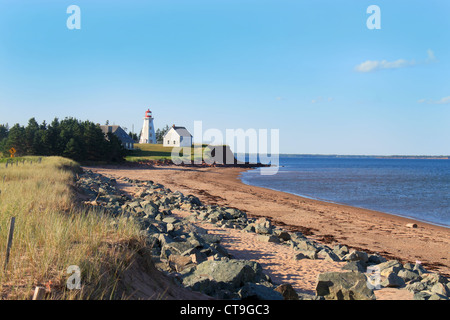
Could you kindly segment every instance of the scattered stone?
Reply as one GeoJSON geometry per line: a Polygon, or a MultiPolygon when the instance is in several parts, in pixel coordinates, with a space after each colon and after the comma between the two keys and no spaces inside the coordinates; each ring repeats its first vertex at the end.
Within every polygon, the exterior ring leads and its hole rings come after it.
{"type": "MultiPolygon", "coordinates": [[[[343,245],[335,245],[333,249],[307,238],[300,232],[288,232],[273,226],[268,218],[248,218],[245,212],[238,209],[211,205],[203,205],[198,198],[192,195],[185,196],[180,192],[171,190],[153,182],[126,178],[120,179],[136,186],[138,190],[133,198],[120,192],[117,188],[116,180],[86,170],[83,174],[77,176],[76,185],[87,198],[84,204],[102,208],[112,216],[136,221],[140,225],[150,252],[157,268],[166,272],[177,272],[177,278],[184,285],[219,299],[283,299],[290,300],[345,299],[374,299],[373,291],[367,288],[365,271],[367,267],[376,268],[385,278],[383,285],[391,287],[403,287],[407,282],[406,289],[414,293],[414,299],[430,300],[447,299],[450,295],[450,284],[447,279],[435,273],[427,272],[420,263],[403,265],[395,260],[388,261],[382,256],[349,249],[343,245]],[[220,243],[220,236],[209,234],[205,229],[195,226],[192,222],[198,220],[208,221],[224,228],[234,228],[257,234],[257,240],[277,243],[290,246],[295,250],[294,259],[315,259],[319,258],[331,261],[348,261],[343,269],[351,272],[327,273],[319,275],[316,288],[317,296],[306,294],[299,294],[288,284],[275,287],[256,262],[232,259],[225,248],[220,243]],[[173,209],[182,209],[191,211],[190,217],[179,219],[171,215],[173,209]]],[[[113,221],[111,225],[119,225],[113,221]]]]}

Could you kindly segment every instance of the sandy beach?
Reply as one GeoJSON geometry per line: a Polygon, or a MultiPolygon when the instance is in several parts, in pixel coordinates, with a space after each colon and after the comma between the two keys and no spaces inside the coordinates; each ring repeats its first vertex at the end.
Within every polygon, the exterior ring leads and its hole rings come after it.
{"type": "MultiPolygon", "coordinates": [[[[169,188],[173,191],[196,195],[204,203],[238,208],[246,212],[249,217],[267,217],[275,224],[290,231],[297,230],[317,241],[330,245],[341,244],[368,252],[378,253],[389,259],[397,259],[403,263],[420,261],[429,270],[437,271],[446,276],[450,276],[450,229],[379,212],[342,205],[313,200],[285,193],[243,184],[239,178],[242,168],[205,168],[168,166],[152,167],[122,167],[106,166],[104,167],[84,167],[95,172],[119,179],[123,177],[142,180],[152,180],[169,188]],[[407,223],[416,223],[418,228],[407,227],[407,223]]],[[[313,293],[316,276],[319,272],[336,271],[342,267],[341,263],[318,260],[304,260],[293,263],[292,252],[282,251],[287,249],[282,246],[271,243],[263,243],[250,237],[255,236],[235,230],[218,228],[211,225],[205,227],[213,233],[220,233],[224,244],[236,258],[250,258],[261,263],[271,276],[279,282],[290,282],[299,292],[313,293]]],[[[405,290],[391,289],[381,289],[377,295],[377,299],[411,299],[413,295],[405,290]]],[[[126,190],[125,184],[121,187],[126,190]]]]}

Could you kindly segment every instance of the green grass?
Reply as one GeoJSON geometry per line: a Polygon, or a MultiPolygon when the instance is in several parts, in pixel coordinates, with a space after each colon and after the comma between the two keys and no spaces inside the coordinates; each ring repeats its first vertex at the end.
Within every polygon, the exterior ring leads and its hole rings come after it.
{"type": "Polygon", "coordinates": [[[114,218],[101,210],[84,208],[76,204],[76,197],[73,186],[74,180],[74,172],[79,169],[78,164],[71,160],[59,157],[42,157],[42,163],[33,162],[11,166],[0,165],[0,299],[30,299],[36,286],[44,286],[48,284],[52,291],[47,295],[47,299],[96,299],[111,298],[119,280],[119,276],[132,260],[135,252],[130,248],[129,243],[141,243],[140,229],[136,222],[123,217],[114,218]],[[69,276],[67,268],[72,265],[80,266],[82,290],[66,290],[66,282],[69,276]],[[6,271],[3,268],[10,218],[14,216],[16,220],[11,256],[6,271]]]}
{"type": "MultiPolygon", "coordinates": [[[[130,153],[126,158],[127,161],[134,162],[150,160],[170,160],[173,149],[173,147],[165,147],[161,144],[135,144],[135,150],[130,153]]],[[[194,148],[191,148],[191,160],[195,160],[194,155],[194,148]]],[[[205,149],[207,145],[202,145],[202,155],[205,149]]]]}

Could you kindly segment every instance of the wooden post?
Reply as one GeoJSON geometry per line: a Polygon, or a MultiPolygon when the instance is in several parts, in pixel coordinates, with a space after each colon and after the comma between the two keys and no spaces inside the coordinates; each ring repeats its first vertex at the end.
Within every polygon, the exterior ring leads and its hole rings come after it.
{"type": "Polygon", "coordinates": [[[45,288],[43,287],[37,286],[35,289],[34,294],[32,300],[43,300],[43,299],[45,295],[45,288]]]}
{"type": "Polygon", "coordinates": [[[7,245],[6,249],[6,253],[4,266],[4,270],[6,270],[8,265],[11,247],[12,245],[13,237],[15,222],[15,217],[11,217],[9,229],[9,233],[7,245]]]}

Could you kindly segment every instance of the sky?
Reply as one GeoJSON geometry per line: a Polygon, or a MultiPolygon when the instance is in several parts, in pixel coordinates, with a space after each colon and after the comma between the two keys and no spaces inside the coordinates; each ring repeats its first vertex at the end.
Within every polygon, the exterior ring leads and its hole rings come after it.
{"type": "Polygon", "coordinates": [[[32,116],[40,123],[70,117],[102,124],[107,121],[137,132],[141,130],[145,111],[149,108],[153,113],[155,126],[160,129],[166,125],[184,126],[193,133],[195,121],[202,121],[203,130],[216,129],[224,134],[227,129],[279,129],[279,153],[369,155],[450,155],[450,1],[386,1],[376,0],[328,1],[314,0],[180,0],[120,1],[76,0],[42,1],[0,0],[0,124],[26,124],[32,116]],[[74,12],[66,10],[71,4],[80,7],[80,29],[69,29],[67,23],[74,12]],[[369,29],[366,21],[374,16],[366,9],[371,5],[378,5],[380,29],[369,29]]]}

